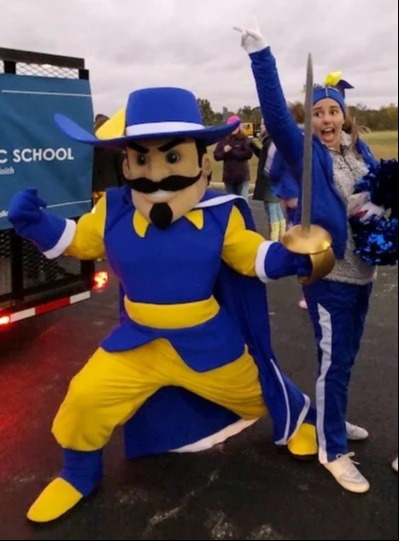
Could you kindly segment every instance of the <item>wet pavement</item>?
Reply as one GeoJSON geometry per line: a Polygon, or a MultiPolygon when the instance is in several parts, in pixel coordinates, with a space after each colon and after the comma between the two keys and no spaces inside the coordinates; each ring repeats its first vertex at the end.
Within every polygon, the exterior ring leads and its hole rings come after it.
{"type": "MultiPolygon", "coordinates": [[[[116,432],[105,452],[105,473],[102,485],[94,494],[59,521],[40,526],[29,523],[25,517],[26,510],[44,486],[60,469],[60,452],[50,433],[51,422],[72,375],[77,372],[102,338],[117,321],[116,285],[113,281],[107,290],[94,295],[90,301],[20,323],[8,332],[0,334],[0,540],[81,540],[186,539],[197,540],[220,539],[288,539],[292,540],[333,539],[398,539],[398,478],[389,465],[398,451],[397,422],[397,328],[397,269],[381,270],[374,292],[362,348],[353,374],[348,419],[367,428],[371,434],[368,441],[351,445],[372,488],[364,496],[349,493],[340,488],[328,472],[315,462],[296,462],[272,443],[270,420],[266,418],[216,448],[197,454],[172,454],[130,461],[124,459],[121,432],[116,432]]],[[[296,307],[301,293],[295,279],[288,279],[267,286],[274,349],[284,370],[312,397],[316,364],[310,324],[306,312],[296,307]]],[[[262,224],[262,209],[254,206],[258,223],[262,224]]]]}

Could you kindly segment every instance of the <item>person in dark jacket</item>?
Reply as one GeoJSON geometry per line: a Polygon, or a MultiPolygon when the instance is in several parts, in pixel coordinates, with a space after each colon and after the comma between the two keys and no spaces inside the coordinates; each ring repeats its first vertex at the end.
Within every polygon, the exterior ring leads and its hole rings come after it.
{"type": "MultiPolygon", "coordinates": [[[[332,236],[333,248],[337,262],[331,273],[323,279],[303,287],[318,350],[319,371],[316,384],[317,429],[319,448],[319,461],[345,490],[357,493],[363,493],[369,490],[369,483],[352,461],[353,453],[348,452],[348,440],[363,440],[369,436],[365,429],[346,422],[348,389],[352,368],[360,347],[373,282],[376,275],[375,267],[365,264],[354,252],[354,241],[349,222],[349,207],[356,182],[369,172],[375,170],[377,163],[369,148],[353,131],[349,135],[344,129],[347,118],[344,92],[342,88],[340,77],[330,77],[323,86],[315,86],[313,93],[312,126],[313,130],[313,157],[311,222],[325,228],[332,236]]],[[[250,56],[262,112],[269,132],[278,150],[293,172],[298,182],[302,177],[304,150],[304,138],[302,130],[296,124],[287,106],[280,82],[275,59],[259,30],[238,29],[241,33],[241,44],[250,56]]],[[[369,220],[371,216],[366,202],[364,210],[369,220]]],[[[300,220],[300,207],[295,219],[300,220]]]]}
{"type": "MultiPolygon", "coordinates": [[[[93,201],[96,202],[104,193],[107,188],[117,187],[122,186],[124,182],[123,169],[124,152],[117,150],[97,146],[94,148],[93,163],[93,170],[92,185],[93,201]]],[[[95,116],[94,130],[95,132],[109,120],[108,116],[101,114],[95,116]]]]}
{"type": "MultiPolygon", "coordinates": [[[[239,125],[231,134],[218,143],[214,152],[214,157],[216,161],[223,161],[223,180],[227,193],[239,195],[248,200],[249,183],[250,177],[248,160],[252,157],[253,153],[250,147],[250,142],[248,137],[244,135],[239,125]]],[[[236,114],[227,119],[227,124],[232,124],[240,120],[236,114]]]]}
{"type": "Polygon", "coordinates": [[[261,125],[260,136],[261,148],[251,141],[250,145],[252,150],[259,160],[257,171],[257,175],[253,197],[254,200],[263,201],[265,210],[268,231],[267,236],[271,241],[280,241],[286,230],[286,223],[284,214],[281,205],[280,199],[273,191],[272,181],[268,167],[273,158],[271,150],[273,150],[271,137],[267,133],[263,119],[262,118],[261,125]]]}

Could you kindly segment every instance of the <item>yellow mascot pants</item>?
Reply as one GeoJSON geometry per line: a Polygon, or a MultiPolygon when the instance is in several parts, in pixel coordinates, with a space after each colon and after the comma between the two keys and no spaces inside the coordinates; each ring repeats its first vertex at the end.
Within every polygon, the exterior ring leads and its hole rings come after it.
{"type": "Polygon", "coordinates": [[[64,448],[80,451],[90,451],[102,448],[108,442],[115,427],[126,423],[151,395],[163,386],[176,386],[181,387],[229,409],[244,419],[255,419],[267,414],[259,380],[257,367],[252,357],[246,349],[243,355],[234,362],[204,373],[196,372],[187,366],[169,342],[164,339],[159,339],[130,351],[109,353],[99,348],[84,367],[72,380],[67,394],[54,420],[52,431],[58,443],[64,448]]]}

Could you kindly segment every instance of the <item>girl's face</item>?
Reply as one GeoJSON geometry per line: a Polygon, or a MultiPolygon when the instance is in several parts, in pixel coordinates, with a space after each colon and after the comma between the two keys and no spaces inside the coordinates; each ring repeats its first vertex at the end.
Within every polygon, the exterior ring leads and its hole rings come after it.
{"type": "Polygon", "coordinates": [[[314,134],[319,137],[324,144],[328,147],[338,151],[340,150],[341,133],[345,118],[343,111],[337,102],[329,97],[316,102],[313,108],[313,113],[312,122],[314,134]]]}

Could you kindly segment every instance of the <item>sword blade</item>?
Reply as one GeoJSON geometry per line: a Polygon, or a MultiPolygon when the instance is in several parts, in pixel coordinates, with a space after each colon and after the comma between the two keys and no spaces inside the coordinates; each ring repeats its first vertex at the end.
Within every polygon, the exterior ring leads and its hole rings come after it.
{"type": "Polygon", "coordinates": [[[310,230],[311,220],[312,192],[312,120],[313,98],[313,66],[311,53],[309,54],[307,63],[306,84],[305,111],[304,144],[303,169],[302,182],[302,215],[301,224],[303,229],[308,232],[310,230]]]}

